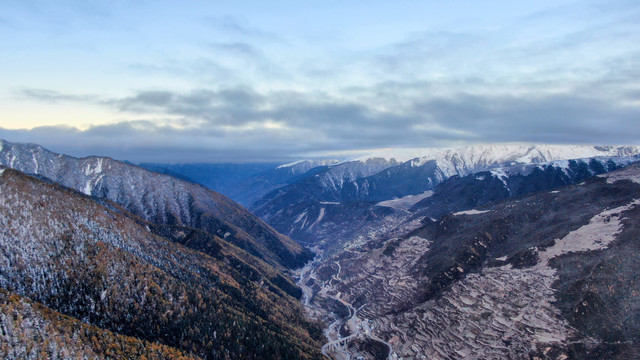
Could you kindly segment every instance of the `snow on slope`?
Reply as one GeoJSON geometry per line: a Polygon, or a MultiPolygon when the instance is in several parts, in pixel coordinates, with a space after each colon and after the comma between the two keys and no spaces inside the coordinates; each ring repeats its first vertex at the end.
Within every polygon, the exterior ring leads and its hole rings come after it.
{"type": "Polygon", "coordinates": [[[3,147],[0,151],[0,165],[8,166],[25,173],[38,175],[88,195],[113,201],[128,211],[148,221],[163,225],[189,226],[222,236],[225,232],[230,231],[234,236],[228,240],[255,255],[276,263],[289,265],[298,260],[299,255],[310,256],[308,252],[290,239],[281,235],[246,210],[222,195],[198,185],[166,175],[151,172],[144,169],[108,158],[95,157],[76,158],[51,152],[38,145],[13,143],[0,140],[3,147]]]}
{"type": "Polygon", "coordinates": [[[338,160],[329,159],[327,160],[308,160],[302,159],[304,160],[299,160],[289,163],[280,165],[275,168],[279,169],[295,167],[303,164],[306,165],[311,168],[321,166],[325,166],[334,164],[338,162],[338,160]]]}
{"type": "Polygon", "coordinates": [[[568,168],[569,164],[568,160],[577,159],[585,159],[597,157],[619,157],[614,162],[618,165],[625,165],[638,159],[631,156],[640,155],[640,146],[606,146],[560,145],[511,144],[494,144],[490,145],[480,145],[448,149],[442,148],[429,148],[391,149],[378,151],[330,165],[329,170],[322,175],[323,187],[330,189],[340,190],[346,182],[352,182],[356,179],[372,175],[391,167],[403,164],[413,167],[422,167],[435,161],[436,168],[431,179],[425,179],[435,185],[455,175],[464,176],[481,171],[495,170],[498,178],[508,175],[499,171],[499,167],[512,167],[517,165],[528,166],[517,171],[521,172],[533,170],[532,164],[544,164],[551,165],[568,168]]]}
{"type": "Polygon", "coordinates": [[[623,169],[614,173],[598,175],[600,177],[607,178],[607,183],[611,184],[618,181],[627,180],[640,184],[640,175],[633,169],[623,169]]]}
{"type": "Polygon", "coordinates": [[[376,206],[381,206],[390,207],[399,210],[407,210],[420,201],[429,197],[433,195],[433,190],[428,190],[420,194],[414,195],[408,195],[401,198],[397,198],[389,200],[382,201],[377,203],[376,206]]]}
{"type": "Polygon", "coordinates": [[[596,157],[601,156],[614,157],[640,155],[640,146],[598,146],[576,145],[547,145],[525,144],[494,144],[490,145],[479,145],[447,149],[445,148],[416,148],[380,150],[338,163],[360,162],[365,163],[371,159],[383,159],[387,161],[395,160],[400,163],[411,161],[411,166],[421,166],[430,161],[436,161],[443,180],[454,175],[464,176],[477,171],[486,170],[499,165],[510,165],[540,163],[547,163],[553,161],[596,157]]]}

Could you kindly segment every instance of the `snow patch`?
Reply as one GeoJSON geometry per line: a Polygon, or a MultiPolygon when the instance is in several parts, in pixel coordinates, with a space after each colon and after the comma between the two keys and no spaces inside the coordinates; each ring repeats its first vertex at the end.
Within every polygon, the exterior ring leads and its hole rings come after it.
{"type": "Polygon", "coordinates": [[[433,190],[428,190],[422,193],[414,195],[410,195],[400,198],[382,201],[376,204],[376,206],[380,206],[389,207],[399,210],[407,210],[420,201],[429,197],[433,195],[433,190]]]}
{"type": "Polygon", "coordinates": [[[325,201],[321,201],[320,204],[327,205],[338,205],[341,203],[339,202],[333,202],[325,201]]]}
{"type": "Polygon", "coordinates": [[[294,225],[295,224],[301,221],[303,217],[305,217],[307,215],[307,211],[305,210],[304,212],[298,215],[294,221],[294,225]]]}
{"type": "Polygon", "coordinates": [[[36,152],[32,152],[32,158],[34,165],[34,173],[37,174],[38,174],[39,168],[39,164],[36,158],[35,153],[36,152]]]}
{"type": "Polygon", "coordinates": [[[289,163],[280,165],[276,167],[276,169],[280,169],[294,166],[303,162],[308,161],[306,160],[299,160],[289,163]]]}
{"type": "Polygon", "coordinates": [[[311,229],[324,218],[325,214],[325,209],[323,206],[320,210],[318,217],[314,222],[313,224],[309,226],[309,229],[311,229]]]}
{"type": "Polygon", "coordinates": [[[0,168],[0,175],[2,175],[4,173],[5,169],[6,168],[0,168]]]}
{"type": "Polygon", "coordinates": [[[471,210],[461,211],[451,214],[455,216],[464,215],[475,215],[487,213],[492,211],[490,210],[479,210],[473,209],[471,210]]]}
{"type": "Polygon", "coordinates": [[[276,169],[281,169],[291,167],[293,167],[299,164],[301,164],[305,162],[309,162],[311,166],[311,168],[321,166],[325,166],[334,164],[338,162],[338,160],[328,159],[330,160],[314,160],[302,159],[304,160],[299,160],[277,166],[276,169]]]}
{"type": "Polygon", "coordinates": [[[503,183],[504,187],[508,188],[508,186],[506,180],[508,177],[508,175],[505,170],[501,168],[498,168],[490,171],[491,175],[495,177],[501,181],[503,183]]]}
{"type": "Polygon", "coordinates": [[[101,173],[102,171],[103,158],[98,158],[95,167],[92,167],[92,164],[90,163],[87,164],[85,170],[85,175],[88,176],[101,173]]]}
{"type": "Polygon", "coordinates": [[[91,180],[88,180],[84,188],[83,193],[87,195],[91,195],[92,186],[91,185],[91,180]]]}
{"type": "Polygon", "coordinates": [[[574,252],[581,252],[606,249],[616,238],[622,229],[622,212],[627,211],[640,204],[640,199],[635,199],[627,205],[603,211],[590,219],[589,223],[571,232],[561,239],[556,239],[554,245],[538,253],[542,266],[547,266],[549,260],[555,257],[574,252]]]}
{"type": "Polygon", "coordinates": [[[629,167],[610,173],[599,175],[597,177],[606,178],[607,184],[612,184],[618,181],[627,180],[640,184],[640,171],[634,167],[629,167]]]}
{"type": "Polygon", "coordinates": [[[556,190],[548,192],[551,194],[555,194],[561,192],[559,191],[556,190]]]}

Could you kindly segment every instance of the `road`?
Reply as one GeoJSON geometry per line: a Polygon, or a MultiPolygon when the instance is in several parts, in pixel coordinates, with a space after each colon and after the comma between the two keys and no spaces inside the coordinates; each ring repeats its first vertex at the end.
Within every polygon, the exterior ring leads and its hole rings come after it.
{"type": "MultiPolygon", "coordinates": [[[[325,332],[325,335],[329,341],[322,348],[322,352],[326,357],[338,360],[347,359],[351,359],[351,355],[348,351],[348,342],[353,338],[360,336],[369,338],[371,340],[384,344],[388,349],[388,360],[393,360],[397,359],[397,355],[393,351],[392,345],[374,335],[369,325],[367,320],[360,319],[356,313],[367,304],[361,306],[357,309],[353,308],[353,304],[349,303],[337,296],[327,294],[327,296],[339,302],[348,307],[350,316],[347,320],[338,319],[333,322],[325,332]],[[339,329],[346,323],[353,333],[345,337],[341,337],[339,329]]],[[[337,267],[337,273],[332,276],[329,286],[333,286],[333,279],[339,282],[343,281],[340,276],[342,269],[341,265],[339,261],[334,261],[337,267]]]]}

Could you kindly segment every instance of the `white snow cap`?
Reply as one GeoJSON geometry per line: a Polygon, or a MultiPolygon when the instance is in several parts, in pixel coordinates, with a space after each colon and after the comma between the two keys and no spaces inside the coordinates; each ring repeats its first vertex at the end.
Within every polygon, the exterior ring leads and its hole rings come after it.
{"type": "Polygon", "coordinates": [[[313,166],[322,166],[331,165],[337,162],[338,162],[338,160],[330,159],[320,160],[316,160],[302,159],[304,160],[299,160],[289,163],[280,165],[276,167],[276,169],[280,169],[284,168],[293,167],[300,164],[307,162],[311,164],[313,166]]]}
{"type": "Polygon", "coordinates": [[[519,164],[535,163],[552,161],[585,158],[600,156],[626,156],[640,154],[640,146],[600,146],[578,145],[549,145],[508,143],[502,144],[478,145],[454,148],[421,148],[387,149],[377,150],[345,161],[364,161],[374,158],[382,158],[388,161],[394,159],[398,162],[406,162],[414,159],[413,165],[418,166],[435,159],[439,164],[443,162],[454,162],[483,165],[508,163],[519,164]]]}

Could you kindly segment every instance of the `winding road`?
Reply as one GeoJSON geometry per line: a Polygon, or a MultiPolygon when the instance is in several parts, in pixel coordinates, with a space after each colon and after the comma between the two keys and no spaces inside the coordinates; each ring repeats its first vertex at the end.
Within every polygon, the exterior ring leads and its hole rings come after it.
{"type": "MultiPolygon", "coordinates": [[[[348,352],[348,342],[353,338],[360,336],[366,337],[373,341],[384,344],[388,349],[388,360],[394,360],[398,357],[393,351],[392,345],[374,335],[366,319],[361,319],[357,316],[357,312],[367,304],[365,304],[356,309],[349,303],[337,296],[327,294],[327,296],[339,302],[348,307],[350,316],[347,320],[338,318],[332,323],[325,332],[325,335],[329,341],[322,348],[322,352],[326,357],[337,360],[350,359],[352,354],[348,352]],[[353,333],[345,337],[341,337],[339,329],[346,324],[348,324],[353,333]]],[[[303,289],[304,297],[303,302],[306,307],[312,307],[309,300],[313,294],[313,290],[305,284],[310,279],[316,277],[312,274],[317,263],[315,260],[301,271],[301,277],[298,285],[303,289]]],[[[340,277],[342,268],[339,261],[334,261],[338,270],[336,274],[332,276],[329,286],[333,286],[333,280],[342,281],[340,277]]]]}

